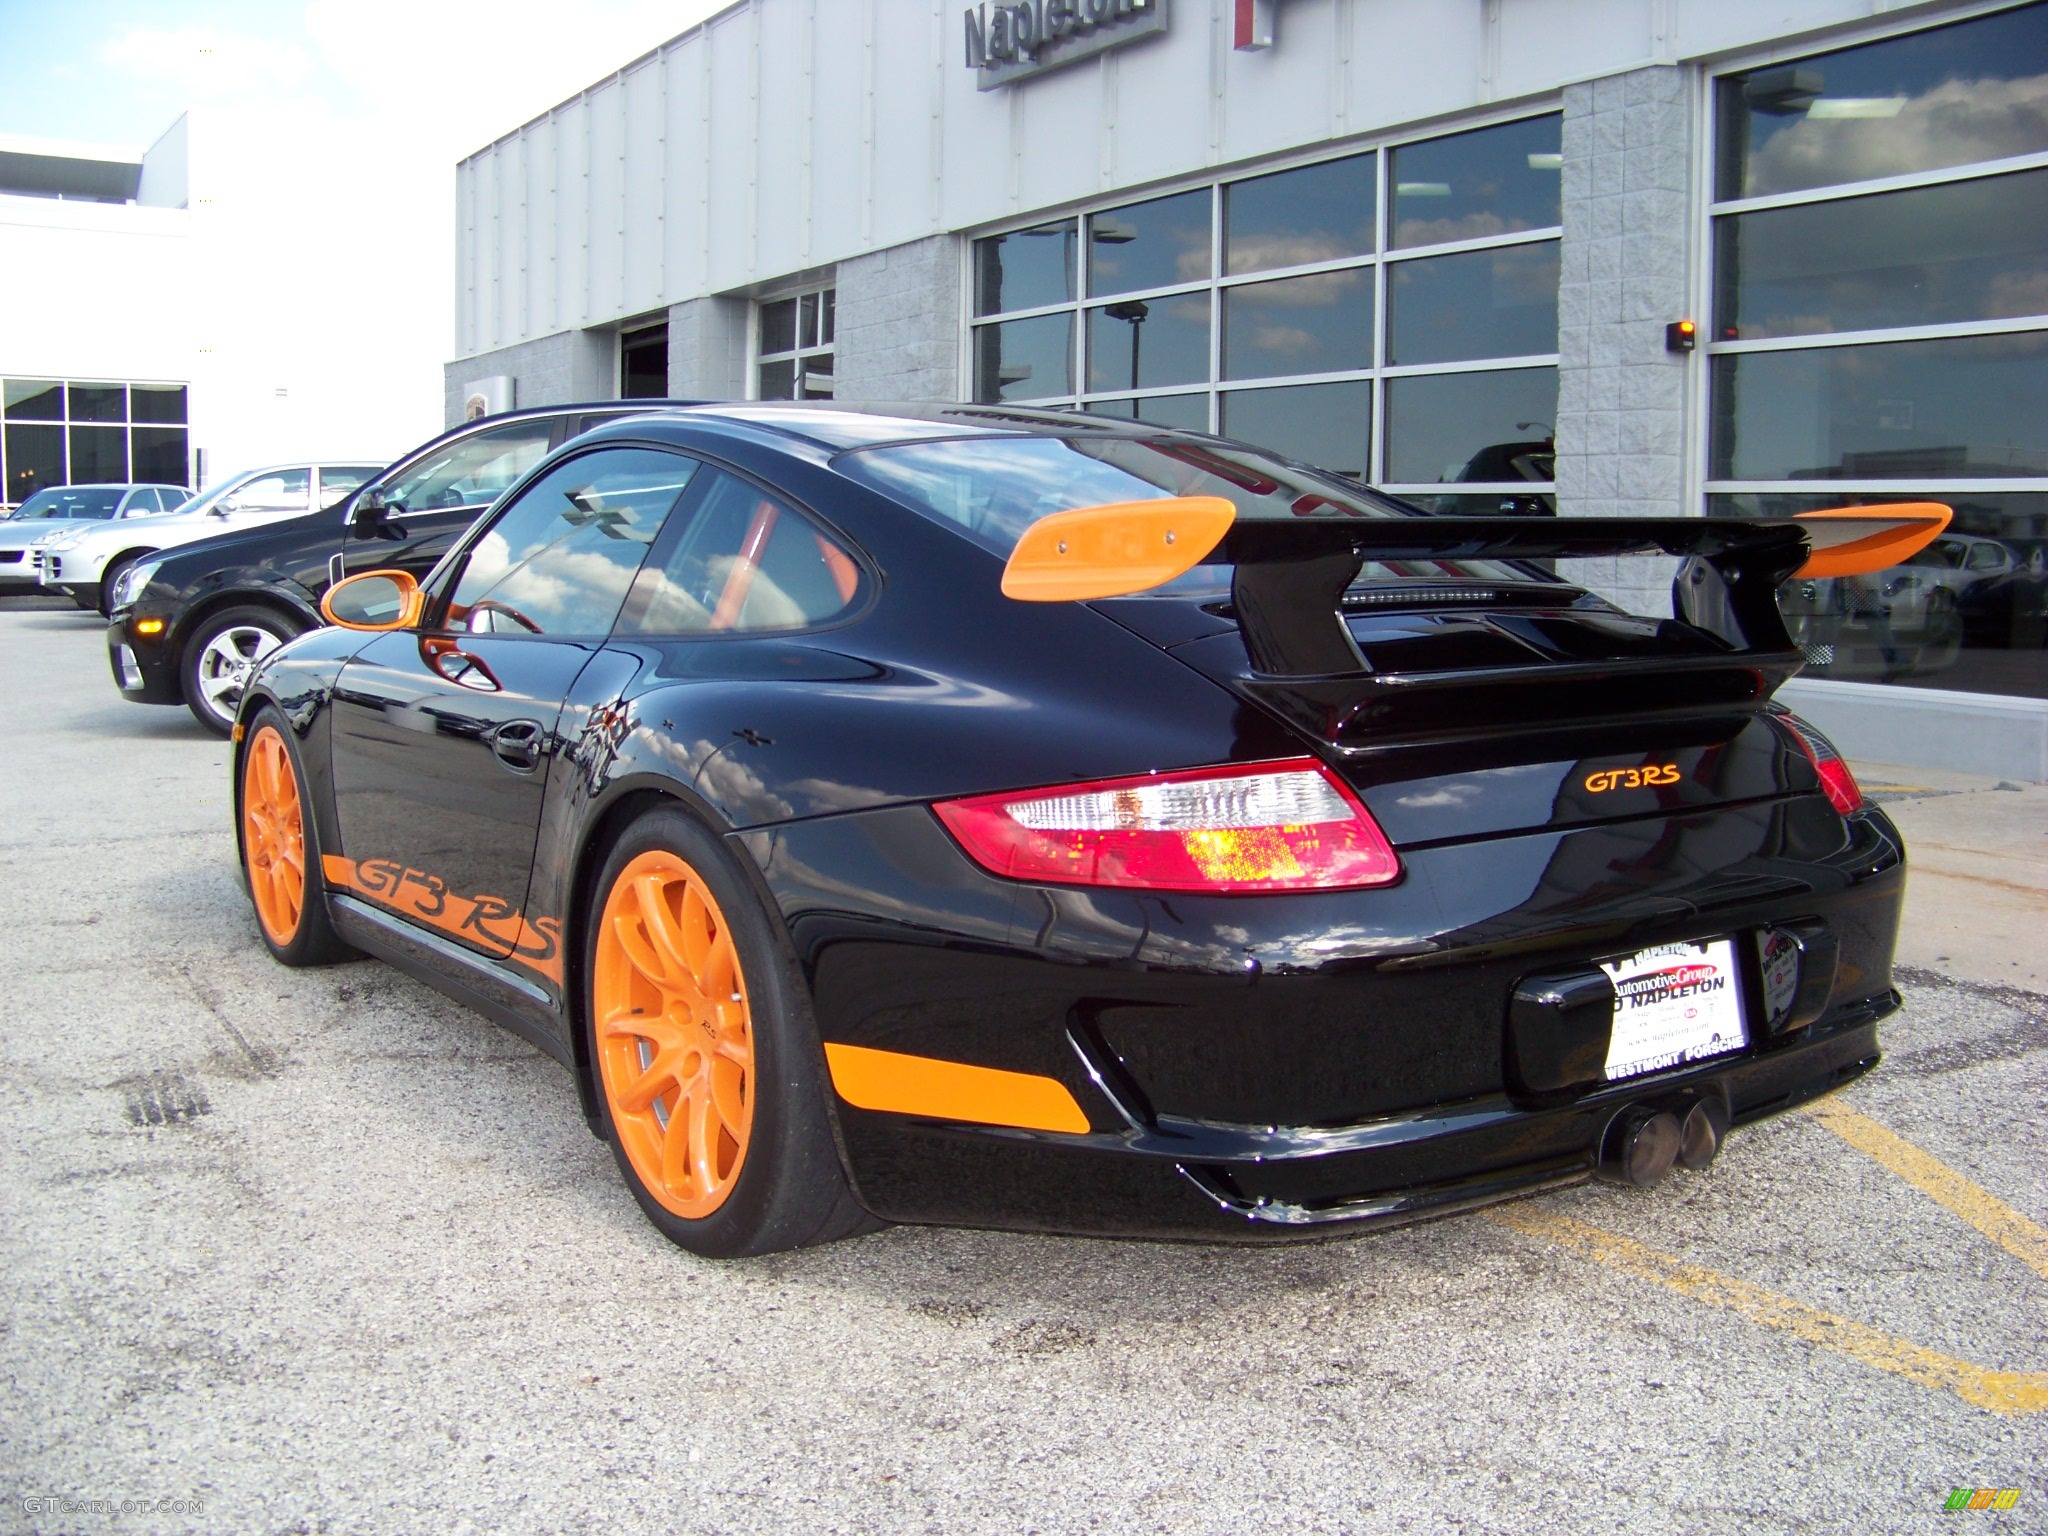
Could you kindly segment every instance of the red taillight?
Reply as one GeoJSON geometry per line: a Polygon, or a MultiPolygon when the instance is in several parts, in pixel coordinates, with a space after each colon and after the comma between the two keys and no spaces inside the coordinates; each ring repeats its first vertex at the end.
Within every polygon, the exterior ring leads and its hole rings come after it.
{"type": "Polygon", "coordinates": [[[936,814],[978,864],[1000,876],[1047,883],[1229,893],[1340,889],[1384,885],[1399,879],[1399,858],[1363,805],[1319,761],[1304,758],[1260,765],[1190,770],[977,797],[934,804],[936,814]]]}
{"type": "Polygon", "coordinates": [[[1778,712],[1778,718],[1788,729],[1815,767],[1823,791],[1832,806],[1844,816],[1861,809],[1865,801],[1848,765],[1828,739],[1810,724],[1789,711],[1778,712]]]}

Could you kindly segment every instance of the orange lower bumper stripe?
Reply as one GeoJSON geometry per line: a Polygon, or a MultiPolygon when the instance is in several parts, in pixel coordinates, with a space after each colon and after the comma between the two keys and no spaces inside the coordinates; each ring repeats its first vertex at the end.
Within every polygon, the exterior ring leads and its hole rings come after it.
{"type": "Polygon", "coordinates": [[[829,1042],[824,1046],[835,1089],[842,1099],[859,1108],[965,1122],[1082,1134],[1091,1129],[1087,1118],[1069,1090],[1054,1078],[989,1068],[927,1057],[829,1042]]]}

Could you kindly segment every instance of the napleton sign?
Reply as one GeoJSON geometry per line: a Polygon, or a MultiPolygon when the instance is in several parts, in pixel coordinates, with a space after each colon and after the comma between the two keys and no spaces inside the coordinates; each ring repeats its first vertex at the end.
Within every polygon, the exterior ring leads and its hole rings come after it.
{"type": "Polygon", "coordinates": [[[965,63],[977,73],[979,90],[993,89],[1166,30],[1168,0],[1012,0],[1008,3],[981,4],[965,11],[965,63]]]}

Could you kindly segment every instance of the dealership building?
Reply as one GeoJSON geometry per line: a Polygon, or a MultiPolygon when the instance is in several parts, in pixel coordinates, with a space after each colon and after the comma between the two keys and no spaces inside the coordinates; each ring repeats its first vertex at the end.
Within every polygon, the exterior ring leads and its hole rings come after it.
{"type": "MultiPolygon", "coordinates": [[[[1245,438],[1448,512],[1768,515],[1877,501],[1942,501],[1956,511],[1949,533],[1914,561],[1873,578],[1788,584],[1779,597],[1810,666],[1784,693],[1861,757],[2048,781],[2048,5],[1891,4],[1846,0],[743,0],[465,159],[458,169],[457,357],[445,368],[448,417],[614,396],[998,402],[1074,409],[1245,438]]],[[[1573,573],[1638,611],[1669,613],[1668,565],[1633,560],[1573,573]]]]}

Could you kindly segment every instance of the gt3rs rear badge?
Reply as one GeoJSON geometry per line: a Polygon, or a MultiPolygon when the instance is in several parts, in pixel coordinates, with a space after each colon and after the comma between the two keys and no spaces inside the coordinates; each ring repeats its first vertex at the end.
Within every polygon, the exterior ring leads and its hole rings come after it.
{"type": "Polygon", "coordinates": [[[1675,784],[1681,779],[1681,772],[1674,763],[1623,769],[1597,771],[1587,776],[1583,784],[1590,793],[1602,793],[1620,789],[1630,789],[1675,784]]]}

